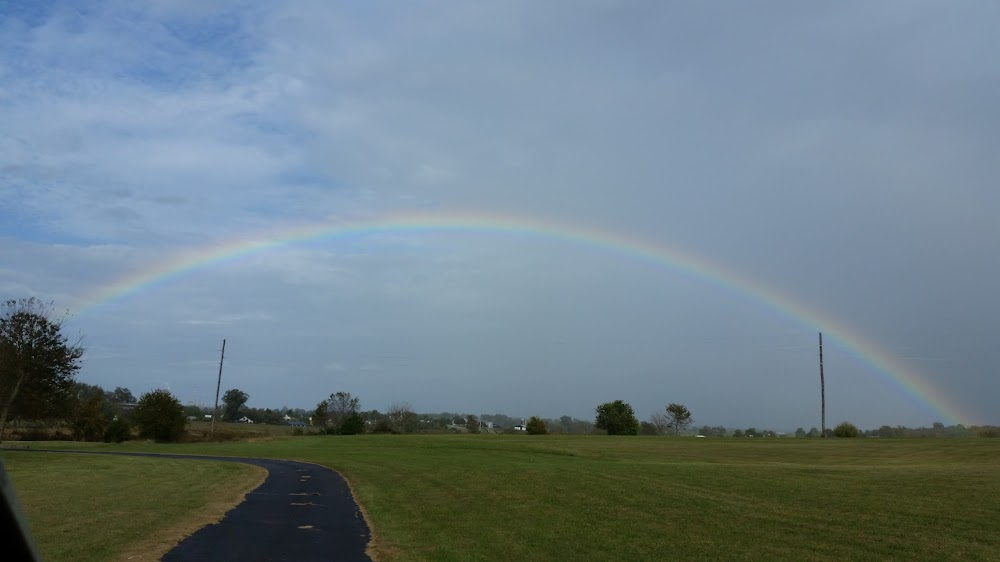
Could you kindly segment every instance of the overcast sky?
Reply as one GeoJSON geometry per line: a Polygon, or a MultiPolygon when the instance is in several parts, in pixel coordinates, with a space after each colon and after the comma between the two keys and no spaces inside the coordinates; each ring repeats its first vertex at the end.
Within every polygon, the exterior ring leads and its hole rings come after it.
{"type": "Polygon", "coordinates": [[[848,420],[866,428],[885,424],[1000,423],[995,335],[1000,309],[1000,157],[1000,4],[989,2],[774,2],[762,4],[575,0],[539,2],[271,2],[207,4],[203,2],[5,2],[0,5],[0,297],[37,296],[73,313],[66,325],[88,347],[81,381],[140,392],[168,387],[184,402],[212,403],[222,338],[228,339],[222,388],[242,388],[256,407],[310,407],[340,389],[358,395],[365,410],[407,400],[417,410],[592,419],[596,404],[620,398],[630,402],[641,420],[671,401],[687,404],[699,424],[785,429],[820,425],[817,335],[822,317],[848,330],[860,345],[826,338],[827,424],[848,420]],[[94,302],[109,286],[214,246],[272,239],[303,225],[363,223],[410,212],[449,217],[483,214],[602,231],[686,254],[732,276],[719,283],[616,251],[555,237],[484,230],[387,230],[283,244],[200,267],[107,302],[94,302]],[[735,278],[810,308],[808,319],[781,311],[735,278]],[[869,362],[873,349],[900,368],[889,374],[869,362]],[[924,381],[930,402],[906,391],[910,376],[924,381]]]}

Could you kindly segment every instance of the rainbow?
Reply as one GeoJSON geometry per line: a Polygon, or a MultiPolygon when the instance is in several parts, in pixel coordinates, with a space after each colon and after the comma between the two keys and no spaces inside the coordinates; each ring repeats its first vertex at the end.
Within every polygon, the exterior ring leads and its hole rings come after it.
{"type": "Polygon", "coordinates": [[[389,233],[414,234],[437,232],[477,232],[542,237],[616,253],[641,261],[663,266],[725,290],[748,297],[802,325],[821,331],[903,389],[908,396],[942,416],[945,423],[955,423],[965,418],[961,410],[950,398],[892,355],[832,318],[766,286],[675,248],[592,227],[528,218],[469,212],[433,213],[411,212],[356,221],[302,225],[250,238],[242,238],[180,253],[157,263],[151,267],[120,278],[84,298],[81,314],[168,282],[191,272],[267,250],[313,240],[333,240],[389,233]]]}

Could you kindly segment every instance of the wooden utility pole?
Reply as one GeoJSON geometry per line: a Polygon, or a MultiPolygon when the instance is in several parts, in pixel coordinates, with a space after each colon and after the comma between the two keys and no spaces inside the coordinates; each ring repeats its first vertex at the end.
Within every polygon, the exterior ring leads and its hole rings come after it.
{"type": "Polygon", "coordinates": [[[823,364],[823,353],[822,334],[820,331],[819,336],[819,361],[821,385],[821,437],[826,438],[825,415],[825,386],[823,364]]]}
{"type": "Polygon", "coordinates": [[[219,395],[221,384],[221,379],[226,340],[223,338],[220,360],[214,408],[210,433],[214,438],[214,431],[217,415],[218,417],[218,407],[219,395]]]}

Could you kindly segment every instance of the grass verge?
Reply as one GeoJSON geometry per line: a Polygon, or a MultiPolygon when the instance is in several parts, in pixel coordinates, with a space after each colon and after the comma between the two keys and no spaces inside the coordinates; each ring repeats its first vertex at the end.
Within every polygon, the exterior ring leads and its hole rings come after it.
{"type": "Polygon", "coordinates": [[[258,467],[234,463],[91,455],[26,452],[3,452],[3,460],[42,556],[48,561],[157,560],[182,539],[202,527],[218,520],[264,480],[266,471],[258,467]]]}

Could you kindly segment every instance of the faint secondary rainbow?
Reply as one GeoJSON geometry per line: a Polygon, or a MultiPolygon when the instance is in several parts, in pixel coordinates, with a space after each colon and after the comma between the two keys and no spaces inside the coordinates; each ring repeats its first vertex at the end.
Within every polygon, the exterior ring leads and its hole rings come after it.
{"type": "Polygon", "coordinates": [[[178,253],[148,268],[122,277],[85,298],[81,313],[88,312],[104,304],[125,298],[190,272],[259,252],[312,240],[354,238],[387,233],[478,232],[541,237],[599,249],[660,265],[732,292],[749,297],[805,326],[822,331],[901,387],[910,397],[943,417],[942,422],[956,423],[965,418],[961,409],[945,394],[934,387],[892,355],[832,318],[766,286],[675,248],[592,227],[523,217],[467,212],[447,213],[407,213],[351,222],[317,223],[274,231],[266,235],[239,239],[178,253]]]}

